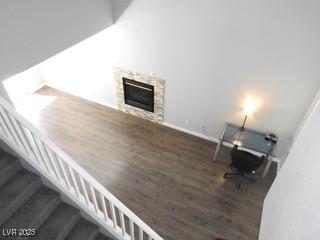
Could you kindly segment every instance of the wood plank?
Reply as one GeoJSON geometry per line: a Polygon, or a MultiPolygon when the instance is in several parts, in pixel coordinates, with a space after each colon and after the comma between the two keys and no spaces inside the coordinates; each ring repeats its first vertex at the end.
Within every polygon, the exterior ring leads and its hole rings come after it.
{"type": "MultiPolygon", "coordinates": [[[[244,182],[240,190],[236,189],[237,179],[223,179],[224,172],[229,170],[230,156],[230,149],[222,147],[218,164],[211,162],[216,144],[206,140],[108,108],[45,86],[29,98],[40,96],[53,96],[57,99],[41,110],[34,110],[38,120],[32,122],[38,127],[110,191],[157,232],[166,239],[188,240],[193,239],[202,240],[223,237],[229,240],[257,240],[258,236],[263,200],[275,176],[277,166],[273,165],[268,176],[264,179],[259,178],[255,183],[244,182]]],[[[24,107],[32,109],[32,105],[26,105],[31,101],[26,101],[24,107]]],[[[263,167],[256,173],[261,175],[263,167]]],[[[35,119],[33,115],[30,120],[35,119]]]]}

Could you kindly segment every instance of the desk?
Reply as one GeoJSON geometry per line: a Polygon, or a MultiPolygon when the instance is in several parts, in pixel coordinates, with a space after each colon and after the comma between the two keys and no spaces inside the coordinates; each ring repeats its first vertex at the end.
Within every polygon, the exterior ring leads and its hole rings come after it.
{"type": "Polygon", "coordinates": [[[252,150],[259,153],[265,155],[268,162],[266,166],[262,176],[265,177],[270,168],[275,147],[276,144],[272,141],[265,139],[266,133],[260,132],[246,128],[242,131],[240,131],[240,126],[235,125],[230,123],[225,123],[225,124],[221,133],[217,147],[214,156],[213,161],[217,161],[217,159],[221,145],[225,142],[235,145],[237,145],[242,148],[252,150]]]}

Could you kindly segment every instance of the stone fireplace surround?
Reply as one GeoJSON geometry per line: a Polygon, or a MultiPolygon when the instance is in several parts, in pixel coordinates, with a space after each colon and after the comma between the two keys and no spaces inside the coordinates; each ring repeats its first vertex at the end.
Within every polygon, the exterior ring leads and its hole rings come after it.
{"type": "Polygon", "coordinates": [[[116,84],[116,94],[118,105],[119,110],[133,115],[142,118],[155,122],[159,123],[163,123],[164,102],[165,81],[161,79],[145,74],[140,73],[132,71],[117,67],[114,67],[114,77],[116,84]],[[139,82],[148,84],[154,86],[154,112],[150,112],[127,104],[125,104],[124,97],[123,78],[131,79],[139,82]]]}

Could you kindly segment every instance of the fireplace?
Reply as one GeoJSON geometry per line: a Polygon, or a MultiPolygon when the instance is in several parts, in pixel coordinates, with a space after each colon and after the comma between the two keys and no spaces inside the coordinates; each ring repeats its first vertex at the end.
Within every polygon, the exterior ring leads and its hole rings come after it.
{"type": "Polygon", "coordinates": [[[144,119],[159,123],[163,123],[164,111],[164,103],[165,85],[165,81],[157,77],[142,73],[140,73],[118,67],[114,67],[114,76],[116,87],[116,92],[118,107],[118,109],[122,111],[144,119]]]}
{"type": "Polygon", "coordinates": [[[124,96],[124,103],[138,108],[151,112],[154,112],[154,86],[144,83],[136,81],[126,78],[122,78],[123,82],[124,96]]]}

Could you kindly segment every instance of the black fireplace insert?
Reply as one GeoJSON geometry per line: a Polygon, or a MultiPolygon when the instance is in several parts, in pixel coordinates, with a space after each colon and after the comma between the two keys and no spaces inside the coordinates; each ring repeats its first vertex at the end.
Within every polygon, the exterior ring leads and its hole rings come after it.
{"type": "Polygon", "coordinates": [[[143,109],[150,112],[154,112],[154,86],[129,79],[125,78],[123,78],[124,99],[126,104],[137,107],[138,108],[143,109]]]}

